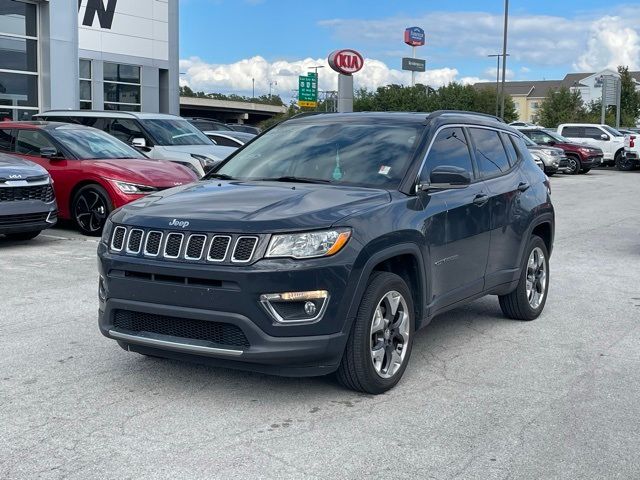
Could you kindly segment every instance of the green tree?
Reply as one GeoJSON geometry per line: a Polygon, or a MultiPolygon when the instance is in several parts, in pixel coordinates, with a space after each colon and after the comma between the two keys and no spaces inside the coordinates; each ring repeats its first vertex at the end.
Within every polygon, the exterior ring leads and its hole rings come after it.
{"type": "Polygon", "coordinates": [[[637,121],[640,116],[640,92],[636,91],[636,85],[634,79],[630,74],[627,66],[619,66],[618,70],[621,80],[621,107],[620,124],[623,126],[635,126],[637,121]]]}
{"type": "Polygon", "coordinates": [[[550,92],[542,102],[538,111],[538,121],[543,125],[547,127],[554,128],[563,123],[568,123],[584,121],[587,112],[586,112],[582,98],[578,90],[571,91],[566,87],[561,87],[560,89],[550,92]]]}

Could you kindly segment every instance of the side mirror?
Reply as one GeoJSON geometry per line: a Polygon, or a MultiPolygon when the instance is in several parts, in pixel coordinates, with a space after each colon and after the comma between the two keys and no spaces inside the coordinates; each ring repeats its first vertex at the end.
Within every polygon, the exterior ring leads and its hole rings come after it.
{"type": "Polygon", "coordinates": [[[603,134],[600,135],[600,139],[604,141],[607,141],[611,138],[608,135],[603,133],[603,134]]]}
{"type": "Polygon", "coordinates": [[[428,183],[420,182],[417,187],[417,191],[433,191],[449,189],[460,189],[465,188],[471,184],[471,176],[469,172],[463,168],[452,166],[437,166],[432,170],[428,183]]]}
{"type": "Polygon", "coordinates": [[[146,141],[146,139],[142,137],[137,137],[132,139],[131,144],[133,147],[140,148],[144,148],[147,146],[146,141]]]}
{"type": "Polygon", "coordinates": [[[39,150],[40,157],[44,158],[53,159],[60,156],[56,148],[52,147],[44,147],[39,150]]]}

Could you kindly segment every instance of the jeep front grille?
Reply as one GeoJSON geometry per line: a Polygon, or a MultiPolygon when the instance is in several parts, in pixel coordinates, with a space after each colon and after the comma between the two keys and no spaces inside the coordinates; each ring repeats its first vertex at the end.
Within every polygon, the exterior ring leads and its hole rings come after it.
{"type": "Polygon", "coordinates": [[[266,242],[261,242],[261,237],[257,235],[207,234],[208,233],[147,230],[139,228],[131,228],[123,226],[116,226],[113,231],[110,246],[112,252],[135,256],[156,257],[171,260],[182,260],[192,262],[238,264],[247,264],[258,258],[257,252],[263,250],[266,242]]]}

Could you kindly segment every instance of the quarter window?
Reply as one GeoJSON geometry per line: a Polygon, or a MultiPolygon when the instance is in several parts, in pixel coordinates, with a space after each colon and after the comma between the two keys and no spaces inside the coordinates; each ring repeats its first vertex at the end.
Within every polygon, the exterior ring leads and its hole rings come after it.
{"type": "Polygon", "coordinates": [[[433,169],[438,166],[452,166],[464,169],[469,172],[473,177],[473,167],[468,143],[463,131],[461,128],[456,127],[454,128],[445,128],[438,133],[431,147],[421,176],[424,180],[428,180],[433,169]]]}
{"type": "Polygon", "coordinates": [[[475,128],[469,128],[475,147],[475,155],[479,170],[483,177],[491,177],[507,171],[510,167],[505,149],[499,137],[498,132],[494,130],[475,128]]]}
{"type": "Polygon", "coordinates": [[[513,142],[514,139],[512,135],[506,134],[501,134],[502,138],[509,160],[510,165],[512,166],[516,164],[518,160],[518,155],[513,142]]]}
{"type": "Polygon", "coordinates": [[[37,130],[17,130],[16,147],[16,152],[21,154],[35,156],[40,156],[40,148],[53,147],[53,145],[44,134],[37,130]]]}

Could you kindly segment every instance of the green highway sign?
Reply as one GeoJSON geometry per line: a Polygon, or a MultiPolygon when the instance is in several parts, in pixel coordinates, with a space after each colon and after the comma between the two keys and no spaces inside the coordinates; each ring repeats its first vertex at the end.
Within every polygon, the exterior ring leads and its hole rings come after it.
{"type": "Polygon", "coordinates": [[[308,73],[307,76],[299,76],[298,101],[300,107],[317,107],[317,98],[318,90],[317,77],[315,73],[308,73]]]}

